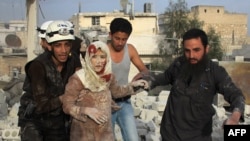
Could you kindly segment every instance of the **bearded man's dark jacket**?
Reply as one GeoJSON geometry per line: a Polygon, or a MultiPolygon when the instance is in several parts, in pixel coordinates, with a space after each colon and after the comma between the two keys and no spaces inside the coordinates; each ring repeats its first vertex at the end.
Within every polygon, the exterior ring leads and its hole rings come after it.
{"type": "MultiPolygon", "coordinates": [[[[201,73],[184,72],[185,70],[186,58],[183,56],[176,59],[163,74],[157,75],[152,80],[152,89],[156,86],[163,85],[172,85],[170,93],[164,113],[162,118],[160,130],[163,141],[167,140],[172,141],[169,137],[171,136],[175,136],[175,140],[184,140],[191,141],[197,137],[207,136],[211,136],[212,130],[212,118],[215,113],[215,109],[213,107],[213,100],[215,95],[219,93],[223,95],[226,101],[228,101],[233,109],[236,109],[243,113],[244,113],[244,97],[241,91],[232,81],[230,77],[224,68],[218,65],[219,64],[207,59],[205,62],[204,69],[201,70],[201,73]],[[192,79],[190,79],[190,74],[192,74],[192,79]]],[[[244,120],[243,115],[240,119],[244,120]]]]}

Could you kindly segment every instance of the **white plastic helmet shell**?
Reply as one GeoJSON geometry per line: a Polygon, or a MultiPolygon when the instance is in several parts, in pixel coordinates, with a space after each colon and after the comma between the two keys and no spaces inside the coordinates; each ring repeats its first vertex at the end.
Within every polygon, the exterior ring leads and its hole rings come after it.
{"type": "Polygon", "coordinates": [[[68,23],[71,28],[74,28],[74,24],[73,23],[69,21],[64,21],[67,23],[68,23]]]}
{"type": "Polygon", "coordinates": [[[48,43],[51,43],[56,41],[67,40],[75,40],[74,33],[74,31],[66,21],[62,21],[61,20],[57,21],[53,21],[52,23],[50,23],[46,31],[46,37],[45,37],[48,43]]]}
{"type": "Polygon", "coordinates": [[[54,21],[48,21],[44,22],[41,26],[38,31],[39,31],[38,36],[38,37],[43,38],[45,38],[46,34],[46,30],[49,24],[53,22],[54,21]]]}

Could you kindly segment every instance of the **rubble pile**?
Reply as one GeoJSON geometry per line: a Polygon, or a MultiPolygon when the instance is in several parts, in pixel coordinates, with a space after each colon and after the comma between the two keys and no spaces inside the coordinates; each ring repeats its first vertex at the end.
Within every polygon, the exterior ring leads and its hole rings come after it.
{"type": "Polygon", "coordinates": [[[0,124],[0,141],[20,141],[19,131],[19,127],[17,125],[18,118],[17,114],[19,105],[19,103],[15,103],[11,108],[8,108],[8,114],[4,116],[1,117],[0,124]]]}
{"type": "MultiPolygon", "coordinates": [[[[140,141],[161,141],[160,130],[160,124],[162,116],[170,91],[161,91],[158,96],[148,96],[148,92],[144,91],[135,95],[131,97],[131,102],[134,108],[134,113],[136,121],[137,130],[139,135],[140,141]]],[[[216,112],[216,113],[213,118],[213,131],[212,135],[213,141],[224,141],[223,137],[224,133],[222,127],[223,122],[227,118],[230,113],[226,111],[224,107],[223,106],[228,104],[224,99],[222,95],[218,94],[215,100],[213,107],[215,108],[216,112]]],[[[245,122],[239,124],[250,124],[250,105],[246,105],[244,118],[245,116],[245,122]]],[[[116,141],[123,141],[121,135],[119,126],[115,125],[115,133],[116,141]]]]}
{"type": "MultiPolygon", "coordinates": [[[[161,141],[160,130],[160,125],[163,111],[166,105],[166,102],[168,98],[169,91],[161,91],[158,96],[149,96],[147,91],[142,91],[136,95],[132,96],[131,101],[134,108],[134,114],[136,121],[137,128],[140,141],[161,141]]],[[[19,127],[17,125],[17,119],[18,119],[17,115],[19,103],[15,103],[12,107],[8,107],[8,113],[3,112],[0,116],[0,141],[20,141],[19,131],[19,127]]],[[[214,106],[216,113],[214,117],[213,128],[213,134],[212,132],[213,141],[224,141],[223,134],[222,123],[227,117],[230,113],[227,112],[223,106],[225,102],[222,97],[218,94],[217,101],[214,106]]],[[[245,122],[240,124],[250,124],[250,105],[246,105],[245,114],[245,122]]],[[[123,141],[122,138],[119,126],[115,125],[115,133],[116,141],[123,141]]],[[[4,103],[4,98],[3,91],[0,91],[0,106],[2,110],[4,103]]]]}

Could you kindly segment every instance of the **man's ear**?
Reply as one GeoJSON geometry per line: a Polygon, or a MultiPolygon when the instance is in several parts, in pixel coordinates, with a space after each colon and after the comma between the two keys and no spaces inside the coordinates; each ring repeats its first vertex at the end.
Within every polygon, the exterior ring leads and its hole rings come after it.
{"type": "Polygon", "coordinates": [[[108,36],[109,34],[108,39],[110,39],[112,38],[112,33],[110,31],[109,33],[108,36]]]}
{"type": "Polygon", "coordinates": [[[47,49],[50,51],[52,51],[52,47],[49,43],[47,46],[47,49]]]}
{"type": "Polygon", "coordinates": [[[209,52],[210,48],[210,46],[208,44],[205,49],[206,54],[209,52]]]}

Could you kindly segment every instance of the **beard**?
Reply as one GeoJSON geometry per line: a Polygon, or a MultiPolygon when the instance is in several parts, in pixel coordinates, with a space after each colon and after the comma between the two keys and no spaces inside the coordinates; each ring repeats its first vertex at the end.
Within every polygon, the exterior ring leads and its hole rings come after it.
{"type": "Polygon", "coordinates": [[[200,77],[203,72],[205,71],[208,60],[209,60],[207,55],[204,53],[203,57],[195,64],[191,64],[189,59],[185,57],[185,60],[183,65],[183,69],[182,69],[180,74],[183,80],[187,82],[187,84],[189,84],[193,78],[194,77],[200,77]]]}

